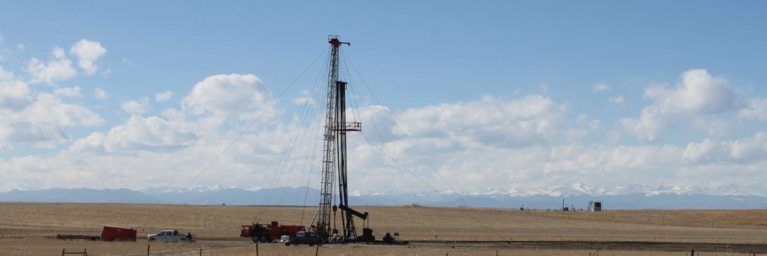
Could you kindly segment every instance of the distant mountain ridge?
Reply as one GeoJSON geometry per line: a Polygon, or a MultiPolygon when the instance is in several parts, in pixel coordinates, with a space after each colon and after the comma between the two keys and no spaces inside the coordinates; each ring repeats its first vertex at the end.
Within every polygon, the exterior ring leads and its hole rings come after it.
{"type": "MultiPolygon", "coordinates": [[[[503,190],[491,189],[479,192],[461,192],[443,191],[439,193],[432,191],[416,191],[417,199],[408,191],[369,192],[365,193],[353,192],[350,198],[350,205],[388,206],[416,204],[427,206],[463,206],[505,208],[558,209],[562,207],[563,199],[566,206],[581,209],[585,208],[588,201],[602,200],[606,209],[767,209],[767,197],[763,196],[758,188],[733,185],[716,188],[676,187],[657,187],[642,185],[630,185],[608,188],[587,186],[582,184],[567,184],[548,188],[523,190],[511,188],[503,190]]],[[[213,205],[291,205],[314,207],[318,204],[319,190],[303,187],[298,188],[282,187],[269,190],[244,186],[212,186],[187,189],[185,193],[179,193],[184,188],[150,188],[139,191],[124,189],[106,189],[100,190],[84,188],[72,189],[54,189],[27,191],[14,190],[7,192],[0,192],[0,201],[9,202],[69,202],[92,203],[143,203],[213,205]]]]}
{"type": "MultiPolygon", "coordinates": [[[[612,187],[605,187],[591,186],[580,183],[571,184],[539,189],[520,190],[513,188],[507,189],[504,193],[498,190],[499,193],[514,196],[546,195],[555,196],[583,195],[600,196],[607,196],[637,194],[654,195],[670,194],[685,195],[703,195],[726,196],[730,195],[745,196],[767,196],[764,187],[753,186],[749,187],[735,184],[713,188],[707,187],[698,187],[690,186],[686,187],[670,186],[651,186],[643,184],[631,184],[612,187]]],[[[484,194],[496,192],[496,190],[485,191],[484,194]]]]}
{"type": "MultiPolygon", "coordinates": [[[[591,186],[580,183],[567,184],[545,188],[519,189],[512,187],[505,189],[488,189],[477,192],[471,192],[461,191],[457,192],[449,191],[441,191],[442,194],[451,194],[456,193],[462,195],[506,195],[516,197],[523,197],[543,195],[558,197],[575,195],[602,196],[613,196],[639,194],[643,194],[648,196],[655,195],[673,194],[678,195],[700,195],[723,196],[767,196],[767,190],[763,187],[751,186],[751,187],[734,184],[715,188],[690,186],[686,187],[670,186],[651,186],[643,184],[631,184],[612,187],[607,187],[591,186]]],[[[401,192],[393,192],[389,191],[383,192],[373,192],[355,193],[355,195],[378,195],[409,194],[409,191],[401,192]]],[[[418,193],[423,194],[437,193],[432,191],[418,193]]]]}
{"type": "MultiPolygon", "coordinates": [[[[685,187],[673,186],[652,186],[644,184],[631,184],[608,187],[592,186],[581,183],[566,184],[544,188],[520,189],[513,187],[505,189],[488,189],[476,192],[457,191],[440,191],[441,194],[480,195],[506,195],[518,197],[522,197],[540,195],[547,195],[557,197],[562,196],[579,195],[602,196],[611,196],[637,194],[654,195],[672,194],[681,195],[701,195],[724,196],[763,196],[767,197],[767,188],[760,186],[743,186],[736,184],[727,185],[714,188],[689,186],[685,187]]],[[[225,186],[216,185],[212,186],[199,186],[186,189],[186,191],[201,192],[218,191],[228,189],[240,189],[250,191],[257,191],[263,189],[258,187],[252,187],[245,185],[237,185],[225,186]]],[[[368,191],[364,192],[356,191],[349,192],[354,196],[373,195],[409,195],[411,191],[368,191]]],[[[149,194],[155,194],[185,191],[182,187],[163,187],[161,188],[147,188],[140,191],[149,194]]],[[[417,194],[437,194],[433,191],[416,191],[417,194]]]]}

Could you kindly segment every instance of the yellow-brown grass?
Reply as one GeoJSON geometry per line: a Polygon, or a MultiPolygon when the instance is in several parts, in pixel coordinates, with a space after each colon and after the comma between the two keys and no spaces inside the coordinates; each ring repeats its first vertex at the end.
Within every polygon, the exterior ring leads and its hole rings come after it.
{"type": "MultiPolygon", "coordinates": [[[[535,250],[526,250],[502,248],[472,247],[438,247],[367,245],[325,245],[319,248],[306,246],[288,247],[278,244],[260,244],[259,249],[259,255],[282,256],[291,256],[314,255],[337,255],[341,256],[384,255],[391,256],[410,255],[429,256],[462,255],[480,256],[501,255],[542,256],[551,255],[590,255],[613,256],[621,255],[630,256],[647,256],[651,255],[666,256],[677,256],[688,255],[683,252],[636,251],[584,250],[555,250],[542,248],[535,250]]],[[[43,238],[32,238],[21,244],[15,244],[4,239],[0,239],[0,256],[61,255],[62,248],[69,252],[82,251],[87,248],[88,255],[146,255],[147,247],[147,241],[139,241],[135,243],[122,243],[79,241],[67,241],[47,240],[43,238]]],[[[203,256],[249,256],[256,255],[256,247],[252,244],[215,245],[203,242],[191,244],[183,243],[151,243],[151,255],[162,255],[195,256],[200,255],[200,248],[203,256]]],[[[725,255],[729,256],[740,255],[748,255],[744,253],[709,252],[695,253],[701,256],[725,255]]]]}
{"type": "MultiPolygon", "coordinates": [[[[380,238],[386,232],[399,232],[403,240],[448,241],[524,240],[529,241],[571,240],[580,241],[646,241],[736,243],[767,243],[767,210],[677,210],[671,211],[653,210],[592,212],[566,212],[522,211],[506,209],[407,207],[356,207],[357,211],[370,212],[370,225],[380,238]]],[[[282,207],[207,206],[160,205],[143,204],[3,203],[0,208],[0,252],[37,251],[53,252],[74,244],[88,249],[90,254],[111,254],[127,252],[146,253],[146,242],[124,243],[58,241],[42,237],[63,234],[98,235],[103,225],[129,226],[138,230],[139,239],[163,229],[178,229],[182,232],[191,231],[203,240],[195,244],[170,243],[155,243],[156,249],[181,253],[185,250],[204,248],[212,249],[211,253],[233,250],[247,250],[254,245],[247,240],[238,238],[240,225],[250,223],[259,217],[262,223],[276,220],[283,224],[308,224],[316,208],[282,207]]],[[[415,248],[375,247],[362,250],[369,252],[393,250],[405,250],[392,255],[411,255],[415,248]]],[[[325,246],[321,250],[339,250],[340,254],[357,255],[354,248],[325,246]]],[[[418,248],[418,255],[433,255],[427,250],[436,250],[434,255],[445,255],[436,249],[418,248]]],[[[273,250],[286,253],[294,249],[301,256],[300,249],[277,247],[273,250]]],[[[272,245],[267,245],[264,250],[271,250],[272,245]]]]}

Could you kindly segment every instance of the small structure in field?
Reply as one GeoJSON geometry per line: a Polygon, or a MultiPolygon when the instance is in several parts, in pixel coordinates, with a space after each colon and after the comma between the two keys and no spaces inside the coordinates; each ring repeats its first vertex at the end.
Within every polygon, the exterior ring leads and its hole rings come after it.
{"type": "Polygon", "coordinates": [[[598,211],[602,211],[602,201],[589,201],[588,204],[588,211],[592,211],[594,212],[598,211]]]}

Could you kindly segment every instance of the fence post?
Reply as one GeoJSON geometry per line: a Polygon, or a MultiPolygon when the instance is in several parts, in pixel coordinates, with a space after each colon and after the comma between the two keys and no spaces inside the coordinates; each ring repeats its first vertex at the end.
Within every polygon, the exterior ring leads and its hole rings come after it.
{"type": "Polygon", "coordinates": [[[695,252],[694,248],[692,248],[691,251],[691,256],[694,256],[695,252]]]}
{"type": "Polygon", "coordinates": [[[151,244],[148,244],[147,251],[147,256],[151,255],[150,254],[150,250],[151,244]]]}
{"type": "Polygon", "coordinates": [[[256,252],[257,256],[259,255],[258,243],[256,243],[256,252]]]}
{"type": "Polygon", "coordinates": [[[319,246],[317,246],[315,256],[318,256],[319,246]]]}
{"type": "Polygon", "coordinates": [[[199,255],[202,256],[202,248],[200,248],[200,250],[199,255]]]}

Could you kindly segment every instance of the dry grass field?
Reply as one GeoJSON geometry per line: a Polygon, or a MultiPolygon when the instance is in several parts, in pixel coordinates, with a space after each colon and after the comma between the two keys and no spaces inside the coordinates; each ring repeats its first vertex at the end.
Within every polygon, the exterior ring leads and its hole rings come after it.
{"type": "MultiPolygon", "coordinates": [[[[654,210],[587,212],[566,212],[522,211],[506,209],[403,207],[358,207],[354,209],[370,212],[370,225],[380,238],[386,232],[399,232],[403,240],[413,241],[410,246],[356,245],[326,245],[319,249],[321,255],[495,255],[496,251],[501,255],[587,255],[595,253],[598,248],[589,248],[540,245],[534,241],[553,241],[597,243],[602,242],[646,242],[703,243],[722,244],[710,254],[705,250],[701,255],[746,255],[742,254],[723,254],[734,250],[729,245],[767,245],[767,210],[654,210]],[[498,243],[510,239],[514,244],[498,243]],[[422,222],[415,211],[427,222],[422,222]],[[491,244],[483,241],[500,241],[491,244]],[[452,241],[457,241],[454,249],[452,241]]],[[[196,243],[151,243],[152,255],[199,255],[199,250],[203,248],[203,255],[255,255],[255,245],[248,240],[238,238],[240,225],[252,223],[262,210],[261,223],[276,220],[283,224],[308,224],[316,208],[275,207],[154,205],[148,204],[1,203],[0,208],[0,255],[60,255],[62,249],[73,250],[87,249],[90,255],[146,255],[148,242],[140,238],[163,229],[178,229],[182,232],[190,231],[201,239],[196,243]],[[102,225],[130,226],[138,230],[139,242],[115,242],[63,241],[45,238],[59,234],[99,235],[102,225]]],[[[599,255],[685,255],[679,248],[649,249],[644,246],[617,248],[612,245],[601,245],[599,255]]],[[[289,247],[278,244],[261,244],[260,255],[314,255],[316,248],[307,246],[289,247]]]]}

